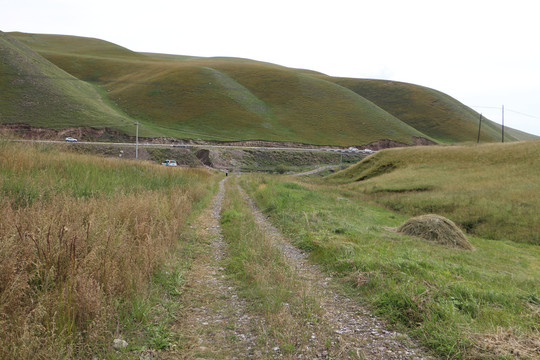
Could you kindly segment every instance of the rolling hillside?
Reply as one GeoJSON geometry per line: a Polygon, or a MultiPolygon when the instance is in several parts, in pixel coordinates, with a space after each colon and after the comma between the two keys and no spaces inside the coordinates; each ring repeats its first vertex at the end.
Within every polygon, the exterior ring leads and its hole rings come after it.
{"type": "MultiPolygon", "coordinates": [[[[421,86],[393,81],[366,79],[356,79],[323,77],[349,89],[371,101],[409,125],[440,142],[463,142],[476,140],[478,133],[479,114],[475,111],[442,92],[421,86]]],[[[501,125],[484,118],[482,124],[480,140],[488,142],[493,141],[500,141],[501,133],[501,125]]],[[[538,137],[510,128],[505,128],[505,140],[531,140],[538,137]]]]}
{"type": "MultiPolygon", "coordinates": [[[[130,134],[134,133],[134,121],[141,121],[141,136],[165,136],[214,140],[250,140],[287,141],[311,144],[348,146],[367,144],[384,138],[411,145],[417,137],[439,142],[476,141],[478,114],[445,94],[415,85],[386,81],[332,78],[313,71],[293,69],[248,59],[226,58],[202,58],[189,56],[137,53],[103,40],[66,36],[11,33],[0,34],[3,48],[2,75],[2,88],[14,88],[8,84],[19,83],[0,104],[0,123],[26,123],[36,127],[105,126],[130,134]],[[34,102],[24,101],[25,96],[33,98],[34,102]]],[[[500,135],[493,123],[483,127],[482,141],[498,141],[500,135]]],[[[508,133],[507,141],[521,139],[521,133],[508,133]]]]}
{"type": "Polygon", "coordinates": [[[27,47],[12,38],[0,33],[0,93],[0,122],[5,123],[26,123],[36,127],[62,128],[80,126],[93,126],[100,127],[113,122],[117,128],[133,123],[132,119],[113,107],[109,99],[103,94],[103,90],[96,86],[79,80],[48,61],[27,47]]]}
{"type": "Polygon", "coordinates": [[[538,212],[534,210],[540,206],[540,140],[509,143],[484,144],[479,146],[450,146],[391,149],[379,152],[344,170],[329,176],[327,181],[340,184],[349,189],[391,209],[412,216],[430,213],[443,215],[458,223],[469,233],[492,239],[501,239],[540,244],[540,232],[538,212]]]}

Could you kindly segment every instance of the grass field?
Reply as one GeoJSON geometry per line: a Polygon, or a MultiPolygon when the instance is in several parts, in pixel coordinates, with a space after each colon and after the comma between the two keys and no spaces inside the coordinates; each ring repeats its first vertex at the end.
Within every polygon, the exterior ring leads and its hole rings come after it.
{"type": "MultiPolygon", "coordinates": [[[[298,246],[310,252],[311,259],[320,264],[328,271],[343,279],[344,286],[351,295],[366,303],[379,315],[384,317],[397,327],[410,333],[442,358],[459,359],[476,359],[537,358],[540,333],[540,248],[536,245],[468,236],[476,251],[458,250],[415,238],[400,235],[390,230],[405,221],[406,217],[369,203],[364,196],[357,196],[358,189],[310,181],[293,181],[289,178],[264,176],[245,177],[243,183],[272,221],[298,246]]],[[[506,206],[504,198],[499,200],[499,206],[506,206]]]]}
{"type": "Polygon", "coordinates": [[[443,215],[460,224],[468,233],[492,239],[501,239],[540,244],[540,216],[537,210],[540,204],[540,141],[472,146],[461,146],[397,149],[380,152],[349,168],[328,178],[331,182],[344,184],[342,188],[351,191],[359,198],[375,202],[391,209],[410,216],[431,213],[443,215]]]}
{"type": "MultiPolygon", "coordinates": [[[[483,359],[538,358],[540,331],[540,249],[537,241],[539,180],[538,141],[520,143],[399,149],[382,151],[329,178],[296,178],[267,175],[244,175],[238,180],[270,218],[294,244],[310,253],[310,258],[340,280],[345,291],[402,331],[406,331],[443,359],[483,359]],[[475,251],[459,250],[396,233],[392,230],[413,214],[427,212],[440,212],[463,226],[475,251]],[[470,222],[480,215],[485,221],[470,222]]],[[[63,152],[53,145],[32,146],[0,142],[0,296],[0,358],[90,358],[95,355],[116,360],[149,349],[166,350],[189,342],[173,324],[181,310],[184,278],[201,246],[195,230],[187,225],[209,201],[220,177],[204,170],[167,168],[152,164],[63,152]],[[112,338],[129,338],[130,345],[123,351],[112,350],[112,338]]],[[[223,261],[252,310],[262,315],[266,322],[260,344],[275,344],[286,357],[292,358],[310,341],[304,325],[316,323],[322,314],[312,293],[304,288],[264,232],[254,224],[253,214],[230,178],[221,223],[229,254],[223,261]]]]}
{"type": "MultiPolygon", "coordinates": [[[[94,356],[117,356],[112,348],[113,337],[141,338],[130,345],[130,349],[137,347],[160,348],[163,344],[167,317],[159,312],[163,305],[162,292],[174,298],[173,290],[181,284],[182,273],[189,264],[189,251],[181,250],[190,246],[189,231],[185,230],[186,221],[206,203],[215,189],[216,177],[204,170],[190,169],[170,169],[156,165],[58,152],[56,148],[44,146],[32,147],[1,142],[0,147],[0,296],[0,358],[34,358],[38,359],[67,358],[90,358],[94,356]],[[161,319],[157,325],[151,322],[161,319]]],[[[178,299],[172,299],[171,304],[178,304],[178,299]]]]}
{"type": "MultiPolygon", "coordinates": [[[[413,136],[444,142],[475,141],[479,114],[445,94],[416,85],[385,81],[333,78],[311,71],[293,69],[247,59],[225,58],[203,58],[134,52],[102,40],[66,36],[11,33],[1,35],[2,43],[8,51],[3,51],[5,59],[2,71],[12,85],[3,89],[9,96],[0,104],[1,122],[23,122],[38,127],[55,127],[84,125],[113,128],[132,135],[134,131],[133,122],[140,121],[140,136],[168,136],[217,140],[243,140],[254,139],[345,146],[367,144],[384,138],[407,144],[413,144],[413,136]],[[50,106],[50,111],[42,111],[44,103],[50,106]],[[37,101],[27,102],[28,95],[37,101]],[[31,57],[33,62],[20,61],[31,57]],[[32,53],[25,45],[40,54],[32,53]]],[[[498,126],[486,120],[481,139],[487,142],[499,140],[498,126]]],[[[506,141],[510,141],[528,136],[508,129],[506,141]]]]}

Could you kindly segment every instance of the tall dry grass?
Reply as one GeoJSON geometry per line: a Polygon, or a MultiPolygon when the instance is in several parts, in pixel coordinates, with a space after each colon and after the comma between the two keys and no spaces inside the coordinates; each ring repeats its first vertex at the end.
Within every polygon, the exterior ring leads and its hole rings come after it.
{"type": "MultiPolygon", "coordinates": [[[[184,179],[176,183],[167,181],[151,190],[144,190],[145,182],[156,184],[156,179],[150,181],[148,177],[169,177],[170,173],[154,165],[126,164],[117,163],[119,176],[123,177],[122,166],[131,167],[141,174],[134,192],[117,186],[123,182],[107,174],[107,166],[103,166],[103,174],[116,182],[117,194],[101,194],[97,188],[93,196],[76,196],[68,190],[53,192],[50,187],[47,197],[36,196],[30,203],[17,202],[19,193],[12,193],[0,183],[2,197],[0,201],[0,330],[0,358],[37,359],[89,357],[106,352],[112,343],[112,337],[122,330],[120,314],[123,307],[129,306],[130,299],[146,290],[151,275],[179,241],[186,220],[195,205],[209,193],[212,176],[203,171],[167,169],[175,171],[174,175],[184,179]]],[[[42,185],[35,190],[46,189],[45,183],[69,181],[69,176],[50,179],[50,169],[38,171],[27,177],[31,170],[20,164],[32,163],[32,157],[39,155],[43,169],[65,156],[73,162],[97,169],[95,177],[99,178],[99,164],[105,160],[84,156],[78,160],[71,155],[40,153],[33,149],[23,152],[10,146],[0,148],[0,171],[6,178],[6,168],[13,183],[17,178],[42,185]],[[9,157],[18,156],[20,161],[6,162],[6,152],[10,152],[9,157]]],[[[88,175],[86,182],[92,184],[93,175],[88,175]]]]}

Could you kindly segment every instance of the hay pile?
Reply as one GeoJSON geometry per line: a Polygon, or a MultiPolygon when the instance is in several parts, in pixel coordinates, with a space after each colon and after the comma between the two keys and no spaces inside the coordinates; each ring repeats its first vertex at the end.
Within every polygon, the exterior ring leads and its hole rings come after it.
{"type": "Polygon", "coordinates": [[[458,228],[454,222],[444,217],[434,214],[429,214],[412,218],[408,220],[399,227],[397,228],[397,232],[408,235],[418,237],[456,248],[468,250],[474,250],[474,248],[469,242],[463,232],[458,228]]]}

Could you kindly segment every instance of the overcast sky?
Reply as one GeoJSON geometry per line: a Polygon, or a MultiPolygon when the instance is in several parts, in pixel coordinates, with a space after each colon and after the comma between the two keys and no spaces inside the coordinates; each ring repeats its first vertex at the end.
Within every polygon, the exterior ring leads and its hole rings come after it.
{"type": "Polygon", "coordinates": [[[68,0],[0,0],[0,30],[84,36],[103,39],[136,51],[187,55],[244,57],[291,67],[315,70],[333,76],[386,79],[414,83],[442,91],[497,122],[501,123],[501,105],[505,107],[505,125],[540,135],[540,4],[535,0],[463,0],[444,1],[394,0],[271,0],[170,0],[96,0],[90,1],[68,0]]]}

